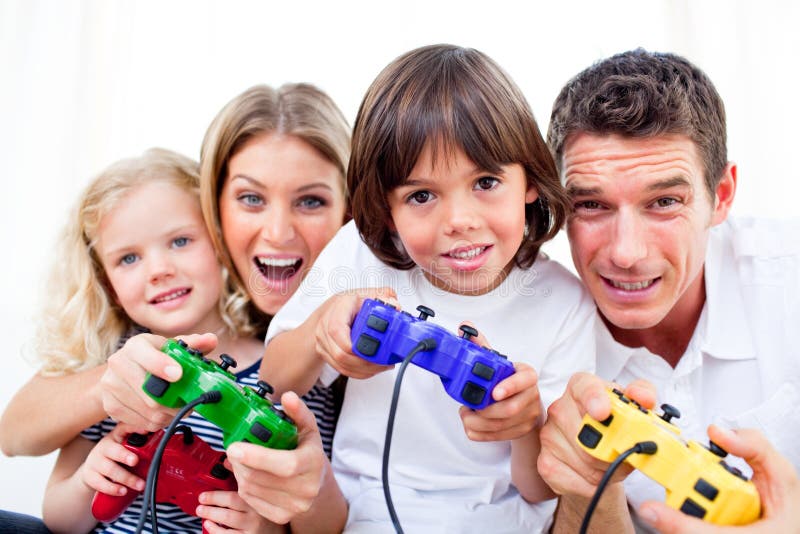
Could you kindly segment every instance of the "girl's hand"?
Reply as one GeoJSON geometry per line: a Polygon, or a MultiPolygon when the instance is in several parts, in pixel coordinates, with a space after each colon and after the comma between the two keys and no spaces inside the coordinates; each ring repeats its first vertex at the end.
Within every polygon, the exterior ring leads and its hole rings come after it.
{"type": "Polygon", "coordinates": [[[366,288],[351,292],[346,292],[337,294],[328,299],[322,306],[315,330],[315,348],[320,357],[340,373],[349,377],[359,379],[369,378],[392,367],[375,364],[353,354],[351,339],[351,326],[365,299],[370,298],[379,299],[397,307],[396,294],[392,288],[366,288]]]}
{"type": "Polygon", "coordinates": [[[128,488],[138,491],[143,491],[145,486],[144,480],[126,469],[124,465],[132,467],[138,463],[139,459],[137,455],[125,448],[122,443],[128,434],[135,430],[133,427],[123,424],[119,424],[95,445],[80,468],[80,476],[85,485],[95,491],[114,496],[126,495],[128,488]]]}
{"type": "Polygon", "coordinates": [[[227,451],[226,465],[234,472],[238,485],[238,493],[257,513],[275,523],[286,524],[296,516],[309,510],[321,489],[329,464],[324,451],[314,415],[294,392],[287,392],[281,398],[283,410],[296,422],[298,429],[298,447],[293,450],[283,450],[271,449],[258,445],[240,442],[231,444],[227,451]]]}
{"type": "MultiPolygon", "coordinates": [[[[180,378],[182,369],[172,358],[159,350],[165,341],[164,337],[148,334],[140,334],[129,339],[122,348],[108,358],[105,374],[101,379],[103,407],[107,414],[118,420],[152,432],[167,426],[178,410],[163,407],[148,396],[142,389],[147,373],[151,373],[172,382],[180,378]]],[[[205,334],[181,337],[191,346],[206,353],[216,347],[216,337],[212,334],[205,334]]]]}
{"type": "Polygon", "coordinates": [[[208,534],[237,533],[262,534],[271,533],[285,533],[285,527],[275,524],[258,514],[237,492],[229,491],[209,491],[202,493],[198,496],[200,504],[196,510],[196,515],[204,520],[204,529],[208,534]]]}

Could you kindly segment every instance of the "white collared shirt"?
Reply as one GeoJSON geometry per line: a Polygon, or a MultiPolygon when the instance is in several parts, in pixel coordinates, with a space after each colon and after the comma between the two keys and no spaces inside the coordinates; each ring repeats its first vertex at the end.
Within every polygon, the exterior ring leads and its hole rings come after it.
{"type": "MultiPolygon", "coordinates": [[[[732,219],[711,230],[705,264],[706,301],[694,334],[682,358],[674,369],[660,357],[643,348],[629,348],[616,343],[599,317],[596,322],[598,373],[601,377],[625,385],[638,378],[649,380],[658,388],[658,404],[669,403],[680,410],[681,418],[673,420],[684,437],[707,444],[706,428],[712,422],[728,428],[758,428],[800,471],[800,340],[798,334],[800,323],[800,220],[732,219]]],[[[664,500],[664,489],[639,472],[633,472],[625,482],[629,501],[636,508],[646,500],[664,500]]],[[[738,467],[750,477],[751,469],[740,459],[728,456],[725,462],[738,467]]]]}

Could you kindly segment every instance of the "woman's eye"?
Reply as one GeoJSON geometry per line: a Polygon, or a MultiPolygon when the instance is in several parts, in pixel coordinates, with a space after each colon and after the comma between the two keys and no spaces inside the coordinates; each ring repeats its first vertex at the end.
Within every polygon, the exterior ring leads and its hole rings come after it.
{"type": "Polygon", "coordinates": [[[263,202],[260,196],[252,193],[246,193],[248,194],[242,194],[237,198],[247,206],[260,206],[263,202]]]}
{"type": "Polygon", "coordinates": [[[491,190],[499,184],[499,180],[494,177],[487,176],[479,178],[476,184],[477,188],[481,190],[491,190]]]}
{"type": "Polygon", "coordinates": [[[119,262],[120,264],[125,265],[130,265],[134,263],[138,260],[138,256],[135,254],[130,253],[132,254],[127,254],[122,257],[119,262]]]}
{"type": "Polygon", "coordinates": [[[408,196],[408,202],[418,204],[423,204],[429,201],[431,197],[431,193],[428,191],[421,190],[423,191],[417,191],[408,196]]]}
{"type": "Polygon", "coordinates": [[[298,202],[299,207],[306,209],[315,209],[326,205],[326,201],[319,197],[313,196],[301,198],[298,202]]]}
{"type": "Polygon", "coordinates": [[[180,248],[184,247],[189,244],[190,240],[188,237],[185,237],[181,236],[183,237],[178,237],[173,240],[173,245],[178,248],[180,248]]]}

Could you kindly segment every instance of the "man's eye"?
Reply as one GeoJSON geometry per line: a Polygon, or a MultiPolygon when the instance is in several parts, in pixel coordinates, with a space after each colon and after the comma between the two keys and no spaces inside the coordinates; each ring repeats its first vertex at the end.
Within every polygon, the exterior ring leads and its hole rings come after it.
{"type": "Polygon", "coordinates": [[[417,191],[411,194],[408,198],[408,202],[419,204],[423,204],[429,201],[431,197],[431,193],[423,190],[424,191],[417,191]]]}
{"type": "Polygon", "coordinates": [[[664,197],[666,198],[661,198],[656,201],[656,206],[664,208],[669,207],[679,202],[678,201],[678,200],[674,198],[670,197],[664,197]]]}
{"type": "Polygon", "coordinates": [[[581,209],[594,210],[600,208],[600,204],[595,201],[583,201],[575,203],[575,209],[581,209]]]}
{"type": "Polygon", "coordinates": [[[129,265],[134,263],[138,260],[138,256],[135,254],[127,254],[121,258],[119,263],[123,265],[129,265]]]}
{"type": "Polygon", "coordinates": [[[477,188],[481,190],[491,190],[499,184],[499,180],[497,178],[489,176],[479,178],[476,184],[477,188]]]}

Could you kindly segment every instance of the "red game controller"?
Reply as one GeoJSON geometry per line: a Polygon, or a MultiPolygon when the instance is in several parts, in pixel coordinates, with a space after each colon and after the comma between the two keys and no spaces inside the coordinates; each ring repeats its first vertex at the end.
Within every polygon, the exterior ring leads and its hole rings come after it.
{"type": "MultiPolygon", "coordinates": [[[[206,442],[194,435],[188,426],[182,425],[177,428],[182,431],[182,435],[172,435],[164,451],[159,471],[155,494],[155,502],[175,504],[188,515],[195,516],[199,494],[208,491],[237,491],[237,483],[231,471],[224,467],[225,453],[211,448],[206,442]]],[[[130,471],[143,479],[147,478],[148,470],[156,450],[164,434],[163,429],[148,435],[132,433],[126,437],[123,446],[138,456],[139,460],[134,467],[124,466],[130,471]]],[[[128,488],[128,492],[120,497],[97,492],[92,501],[92,515],[100,521],[109,522],[117,518],[142,492],[128,488]]]]}

